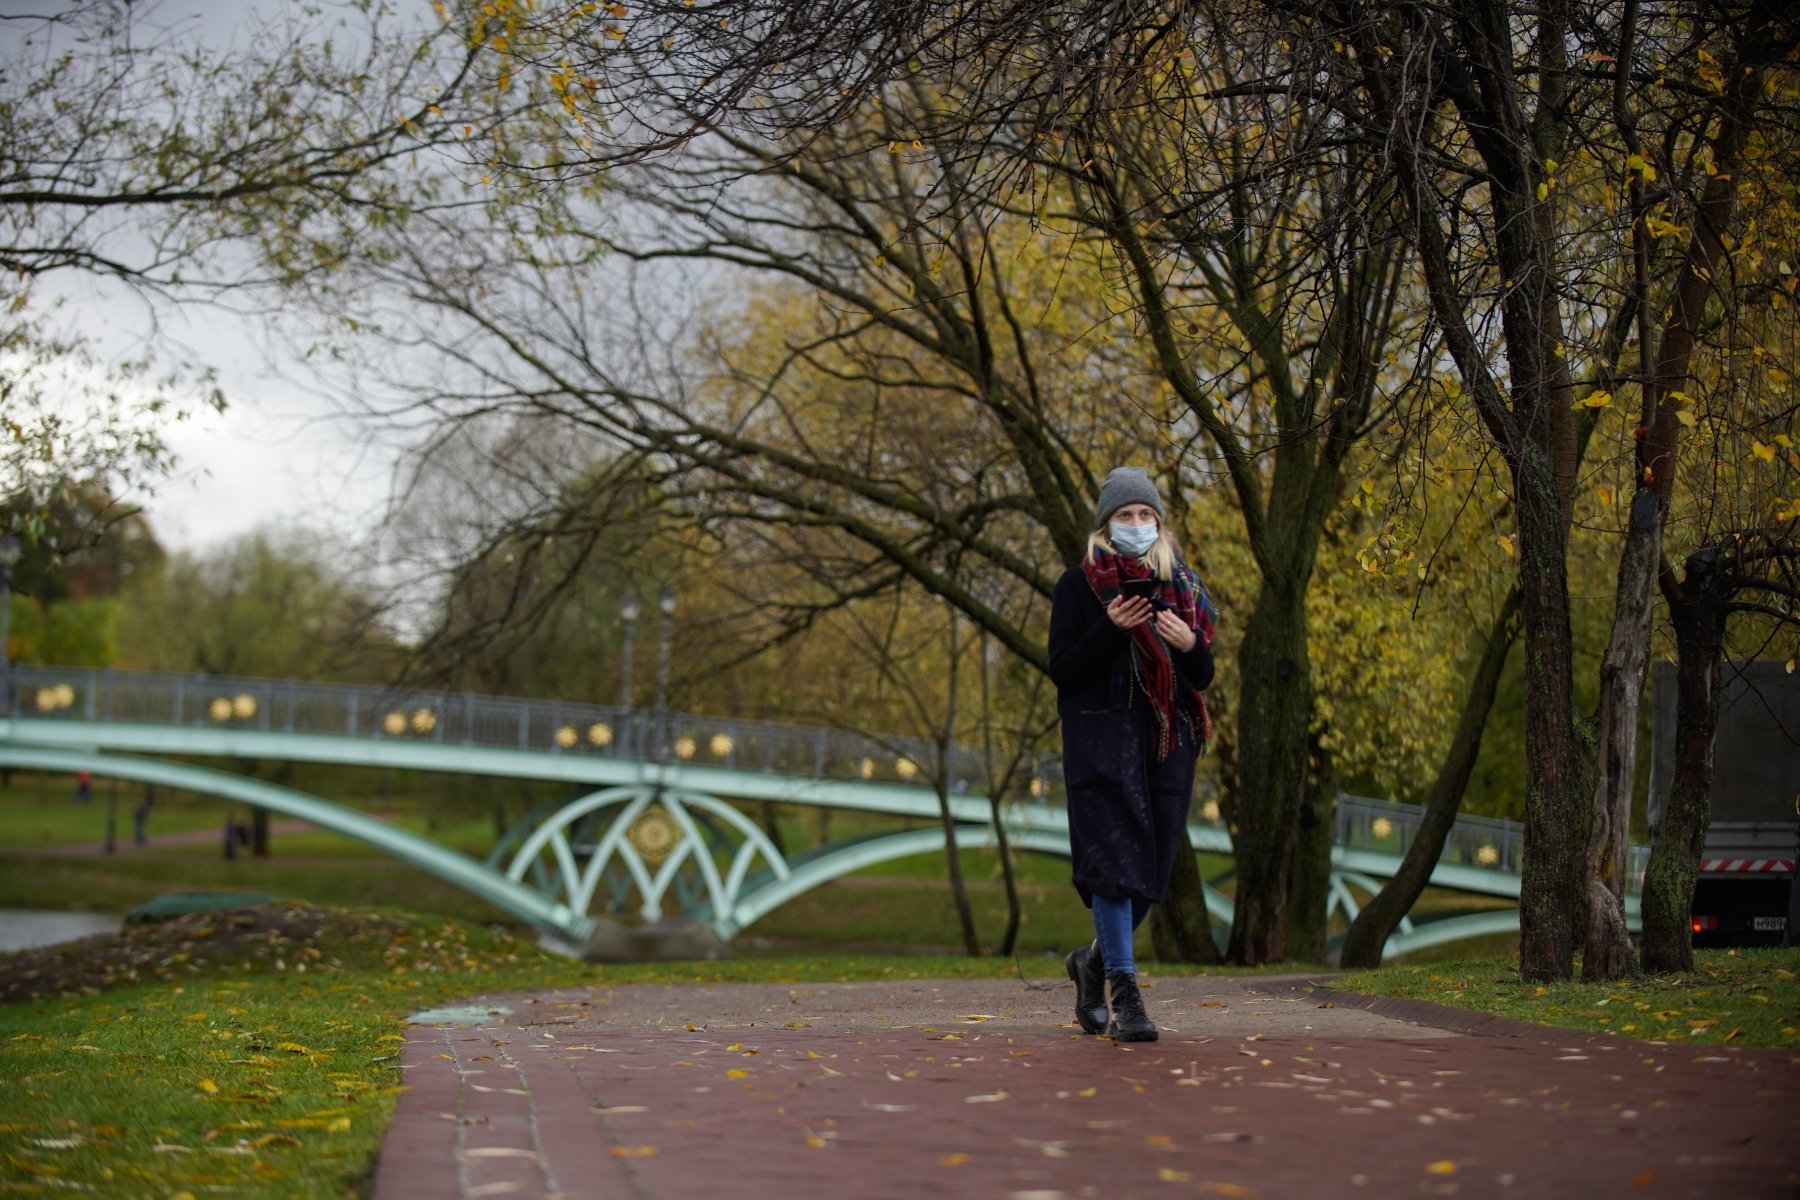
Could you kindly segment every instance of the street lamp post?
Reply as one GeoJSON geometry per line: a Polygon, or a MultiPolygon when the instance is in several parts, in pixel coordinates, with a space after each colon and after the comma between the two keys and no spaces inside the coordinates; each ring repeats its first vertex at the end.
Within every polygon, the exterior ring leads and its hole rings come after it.
{"type": "Polygon", "coordinates": [[[620,685],[619,689],[620,733],[618,753],[625,756],[631,752],[632,704],[633,653],[635,624],[641,613],[640,599],[635,589],[628,589],[620,599],[619,612],[622,628],[620,685]]]}
{"type": "Polygon", "coordinates": [[[661,762],[666,758],[668,737],[667,693],[670,671],[672,624],[676,608],[676,591],[665,584],[658,592],[658,605],[661,616],[658,679],[656,710],[655,760],[661,762]]]}
{"type": "Polygon", "coordinates": [[[12,675],[10,663],[10,627],[12,572],[21,555],[21,541],[16,535],[0,536],[0,717],[11,717],[14,712],[12,697],[12,675]]]}

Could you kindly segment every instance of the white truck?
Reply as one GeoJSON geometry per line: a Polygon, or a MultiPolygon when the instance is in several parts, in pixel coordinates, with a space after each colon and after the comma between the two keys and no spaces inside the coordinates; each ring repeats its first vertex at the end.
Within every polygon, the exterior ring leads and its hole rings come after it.
{"type": "MultiPolygon", "coordinates": [[[[1700,860],[1692,908],[1693,945],[1699,947],[1800,944],[1800,886],[1796,886],[1796,861],[1800,859],[1800,671],[1790,673],[1782,661],[1755,660],[1722,664],[1720,713],[1714,748],[1710,822],[1700,860]]],[[[1675,759],[1676,681],[1674,664],[1657,661],[1652,670],[1652,745],[1648,813],[1653,841],[1669,794],[1675,759]]]]}

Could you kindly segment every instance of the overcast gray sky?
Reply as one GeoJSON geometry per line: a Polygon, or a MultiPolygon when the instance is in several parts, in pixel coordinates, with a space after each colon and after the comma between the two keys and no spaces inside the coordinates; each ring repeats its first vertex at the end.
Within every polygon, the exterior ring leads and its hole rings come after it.
{"type": "MultiPolygon", "coordinates": [[[[167,440],[178,457],[177,470],[150,494],[130,497],[143,505],[158,537],[170,548],[205,549],[264,525],[289,522],[354,538],[374,530],[393,474],[393,455],[341,417],[338,401],[295,383],[306,374],[271,350],[262,319],[242,316],[213,305],[166,305],[152,312],[144,298],[78,272],[65,272],[42,279],[36,296],[58,325],[86,335],[103,359],[137,357],[150,347],[160,363],[193,371],[211,367],[230,403],[222,414],[195,402],[191,418],[167,427],[167,440]]],[[[141,29],[169,28],[219,49],[243,43],[260,14],[283,15],[290,0],[147,0],[133,9],[141,29]]],[[[0,22],[0,54],[21,54],[17,38],[30,34],[46,50],[45,27],[21,17],[60,10],[66,0],[8,5],[10,21],[0,22]]],[[[428,11],[426,0],[396,0],[396,9],[428,11]]]]}

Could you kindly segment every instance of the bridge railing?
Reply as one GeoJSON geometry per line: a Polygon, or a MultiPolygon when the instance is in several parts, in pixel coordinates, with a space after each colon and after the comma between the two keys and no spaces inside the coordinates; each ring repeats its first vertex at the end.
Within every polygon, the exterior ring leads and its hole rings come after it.
{"type": "MultiPolygon", "coordinates": [[[[1424,818],[1424,807],[1340,794],[1337,805],[1335,839],[1338,844],[1404,855],[1417,835],[1424,818]]],[[[1440,861],[1519,873],[1524,857],[1524,825],[1517,821],[1462,813],[1448,833],[1440,861]]],[[[1640,891],[1650,852],[1648,846],[1632,845],[1627,850],[1626,890],[1640,891]]]]}
{"type": "MultiPolygon", "coordinates": [[[[814,778],[874,781],[926,786],[940,776],[956,791],[980,791],[985,777],[981,754],[953,744],[945,755],[930,739],[883,737],[837,728],[670,712],[660,721],[655,710],[570,701],[526,699],[437,690],[104,669],[17,666],[11,674],[19,717],[162,724],[432,742],[544,752],[664,760],[814,778]]],[[[1034,762],[1028,791],[1041,802],[1060,794],[1061,776],[1056,757],[1045,755],[1034,762]]]]}

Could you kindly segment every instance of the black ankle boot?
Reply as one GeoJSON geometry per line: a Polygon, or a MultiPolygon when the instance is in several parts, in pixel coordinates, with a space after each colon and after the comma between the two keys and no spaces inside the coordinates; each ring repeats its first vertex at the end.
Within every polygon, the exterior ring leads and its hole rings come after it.
{"type": "Polygon", "coordinates": [[[1156,1041],[1159,1035],[1157,1027],[1147,1015],[1135,975],[1128,973],[1118,973],[1107,976],[1111,991],[1112,1019],[1105,1032],[1115,1040],[1126,1042],[1143,1042],[1156,1041]]]}
{"type": "Polygon", "coordinates": [[[1065,964],[1070,978],[1076,985],[1076,1019],[1083,1030],[1090,1034],[1101,1034],[1106,1030],[1109,1017],[1105,993],[1106,981],[1101,952],[1096,942],[1073,951],[1066,957],[1065,964]]]}

